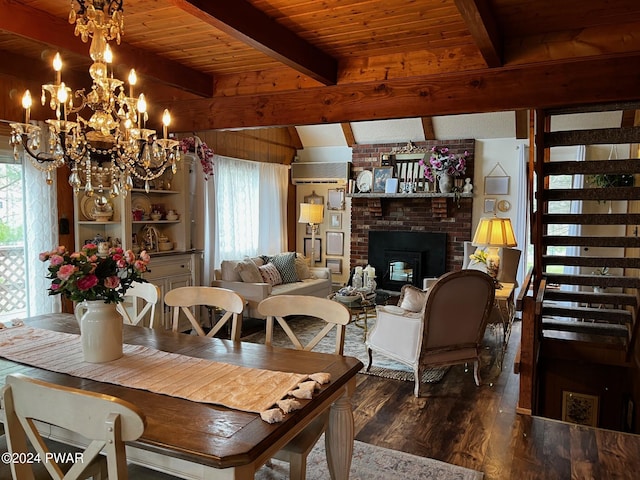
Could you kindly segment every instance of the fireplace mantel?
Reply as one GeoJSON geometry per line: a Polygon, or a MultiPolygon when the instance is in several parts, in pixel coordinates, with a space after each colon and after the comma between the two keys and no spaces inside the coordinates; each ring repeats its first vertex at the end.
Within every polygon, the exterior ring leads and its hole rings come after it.
{"type": "Polygon", "coordinates": [[[397,199],[428,198],[473,198],[474,194],[472,193],[447,193],[425,192],[417,192],[413,193],[348,193],[346,197],[361,198],[392,198],[397,199]]]}

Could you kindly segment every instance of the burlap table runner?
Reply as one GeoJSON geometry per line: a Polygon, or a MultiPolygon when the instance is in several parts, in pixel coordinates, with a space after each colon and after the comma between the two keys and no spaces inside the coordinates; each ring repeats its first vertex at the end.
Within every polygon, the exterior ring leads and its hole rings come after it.
{"type": "Polygon", "coordinates": [[[307,379],[308,375],[243,367],[161,351],[149,347],[124,344],[122,358],[107,363],[95,364],[84,362],[79,335],[52,331],[25,326],[0,329],[0,356],[13,361],[56,372],[108,383],[150,391],[199,402],[215,404],[243,411],[259,413],[270,408],[279,400],[283,398],[301,382],[307,379]]]}

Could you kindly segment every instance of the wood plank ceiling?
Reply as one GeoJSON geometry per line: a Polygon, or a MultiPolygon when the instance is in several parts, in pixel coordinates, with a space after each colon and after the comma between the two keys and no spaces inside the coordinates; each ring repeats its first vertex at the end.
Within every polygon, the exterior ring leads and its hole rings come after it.
{"type": "MultiPolygon", "coordinates": [[[[632,101],[640,99],[640,4],[635,0],[562,0],[288,0],[235,0],[231,2],[196,0],[131,0],[124,3],[125,30],[122,44],[114,47],[116,75],[123,79],[133,65],[142,78],[142,87],[153,106],[152,117],[167,106],[173,113],[175,131],[315,124],[509,110],[603,102],[632,101]]],[[[87,86],[88,46],[76,38],[68,22],[69,0],[0,0],[0,76],[3,85],[39,90],[39,85],[51,79],[49,62],[58,49],[65,60],[65,78],[75,87],[87,86]]],[[[20,118],[19,100],[5,96],[0,106],[0,119],[13,120],[20,118]]],[[[45,118],[48,112],[35,110],[33,116],[45,118]]]]}

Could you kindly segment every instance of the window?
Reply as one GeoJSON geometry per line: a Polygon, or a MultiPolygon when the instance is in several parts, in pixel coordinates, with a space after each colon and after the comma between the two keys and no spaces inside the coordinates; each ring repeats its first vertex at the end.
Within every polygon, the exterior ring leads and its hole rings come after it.
{"type": "Polygon", "coordinates": [[[23,182],[21,165],[6,163],[0,163],[0,322],[26,315],[27,305],[26,270],[24,244],[23,202],[23,182]]]}
{"type": "MultiPolygon", "coordinates": [[[[216,242],[215,263],[219,264],[223,259],[235,259],[262,254],[271,254],[280,252],[286,249],[286,214],[288,179],[288,167],[278,164],[263,163],[216,156],[215,189],[215,211],[216,225],[214,231],[218,233],[208,245],[216,242]]],[[[208,227],[207,232],[211,233],[212,229],[208,227]]]]}
{"type": "MultiPolygon", "coordinates": [[[[48,296],[49,281],[46,277],[48,266],[37,257],[43,251],[50,250],[56,246],[58,237],[57,225],[56,188],[46,184],[44,174],[32,165],[28,160],[22,164],[15,162],[12,150],[0,149],[0,239],[0,321],[59,311],[59,297],[48,296]]],[[[4,144],[8,145],[8,139],[2,139],[4,144]]]]}

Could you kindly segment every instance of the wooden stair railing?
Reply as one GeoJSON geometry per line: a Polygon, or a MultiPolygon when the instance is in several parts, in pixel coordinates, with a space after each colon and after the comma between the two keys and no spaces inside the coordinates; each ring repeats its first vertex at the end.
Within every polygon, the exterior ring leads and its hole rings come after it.
{"type": "Polygon", "coordinates": [[[533,213],[534,272],[535,312],[539,320],[540,340],[561,338],[565,340],[586,341],[595,348],[600,343],[608,348],[619,348],[629,362],[639,331],[640,257],[640,236],[638,230],[640,223],[640,182],[629,182],[629,178],[640,173],[640,158],[616,158],[605,160],[587,160],[551,161],[551,148],[565,146],[613,145],[640,144],[640,127],[629,127],[567,131],[551,131],[553,117],[566,114],[624,109],[635,110],[640,109],[640,103],[538,111],[536,120],[535,159],[531,169],[536,175],[536,209],[533,213]],[[585,182],[582,188],[549,188],[551,178],[561,175],[584,175],[585,182]],[[601,226],[604,231],[602,235],[591,233],[583,235],[571,235],[567,232],[552,232],[552,225],[601,226]],[[553,207],[560,202],[580,201],[593,207],[580,213],[557,213],[553,207]],[[589,180],[602,175],[611,176],[626,175],[623,186],[596,187],[589,180]],[[615,213],[594,212],[595,202],[622,202],[626,204],[616,204],[615,213]],[[563,255],[558,253],[565,246],[586,255],[563,255]],[[613,270],[611,275],[597,275],[592,272],[603,267],[613,270]],[[589,250],[598,248],[598,255],[588,256],[589,250]],[[627,212],[619,212],[625,206],[627,212]]]}

